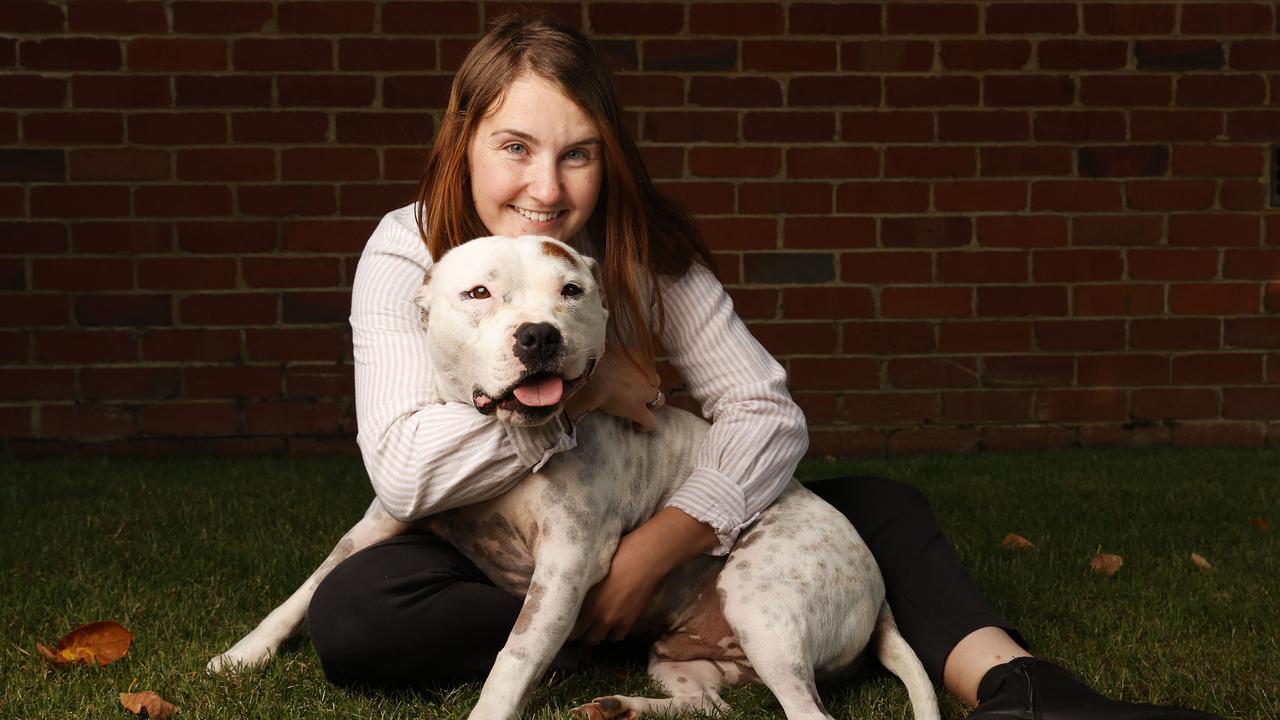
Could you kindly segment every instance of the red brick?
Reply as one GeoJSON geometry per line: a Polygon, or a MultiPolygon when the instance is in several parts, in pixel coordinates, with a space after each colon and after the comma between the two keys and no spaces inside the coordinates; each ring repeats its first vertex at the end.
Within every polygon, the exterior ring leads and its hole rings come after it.
{"type": "Polygon", "coordinates": [[[1201,350],[1221,347],[1221,321],[1214,319],[1149,318],[1131,320],[1130,335],[1130,346],[1136,349],[1167,350],[1201,350]]]}
{"type": "Polygon", "coordinates": [[[1239,2],[1219,2],[1217,3],[1190,4],[1183,6],[1181,31],[1186,34],[1224,35],[1239,34],[1256,34],[1259,28],[1271,27],[1273,20],[1273,8],[1266,4],[1239,2]]]}
{"type": "Polygon", "coordinates": [[[835,115],[831,113],[787,111],[777,112],[747,112],[742,123],[744,140],[751,142],[761,141],[778,142],[827,142],[835,139],[835,115]]]}
{"type": "Polygon", "coordinates": [[[1259,353],[1229,353],[1220,351],[1201,354],[1180,355],[1172,359],[1172,382],[1176,384],[1201,385],[1221,385],[1256,384],[1264,381],[1263,368],[1263,355],[1259,353]]]}
{"type": "Polygon", "coordinates": [[[9,33],[52,33],[61,32],[64,28],[64,9],[58,4],[36,0],[17,0],[0,5],[0,32],[9,33]]]}
{"type": "Polygon", "coordinates": [[[266,149],[227,148],[219,149],[180,150],[177,154],[177,175],[179,180],[190,181],[237,181],[272,180],[276,178],[275,151],[266,149]]]}
{"type": "Polygon", "coordinates": [[[133,332],[127,331],[78,330],[41,331],[35,335],[35,358],[39,363],[57,364],[74,363],[79,364],[132,363],[138,360],[137,344],[133,332]]]}
{"type": "Polygon", "coordinates": [[[1003,216],[978,217],[975,232],[975,238],[979,246],[986,247],[1059,247],[1067,244],[1068,228],[1065,217],[1050,215],[1003,216]]]}
{"type": "Polygon", "coordinates": [[[1280,135],[1280,112],[1270,111],[1236,111],[1229,114],[1227,135],[1234,140],[1248,140],[1263,141],[1272,140],[1280,135]]]}
{"type": "Polygon", "coordinates": [[[23,40],[19,46],[19,57],[21,66],[28,69],[50,71],[98,70],[117,70],[121,68],[121,46],[118,40],[81,38],[51,38],[40,40],[23,40]]]}
{"type": "Polygon", "coordinates": [[[28,438],[34,436],[34,408],[28,407],[2,407],[0,411],[0,436],[10,439],[17,438],[28,438]]]}
{"type": "Polygon", "coordinates": [[[246,343],[249,357],[253,360],[276,361],[338,361],[342,359],[346,348],[349,344],[344,331],[335,329],[258,329],[246,331],[246,343]]]}
{"type": "Polygon", "coordinates": [[[696,147],[689,150],[689,168],[692,176],[711,177],[774,177],[781,171],[781,153],[777,148],[731,147],[696,147]]]}
{"type": "Polygon", "coordinates": [[[778,319],[779,291],[772,289],[735,288],[727,290],[733,302],[735,312],[744,319],[759,320],[769,320],[778,319]]]}
{"type": "MultiPolygon", "coordinates": [[[[933,326],[929,323],[923,322],[893,322],[875,321],[842,323],[844,340],[843,352],[858,354],[879,354],[924,353],[932,352],[935,346],[933,326]]],[[[955,323],[949,323],[943,326],[945,333],[945,328],[955,323]]]]}
{"type": "Polygon", "coordinates": [[[991,317],[1006,316],[1063,316],[1067,314],[1067,288],[1058,286],[999,286],[999,287],[977,287],[977,315],[991,317]]]}
{"type": "Polygon", "coordinates": [[[180,290],[230,289],[236,287],[236,261],[231,258],[143,258],[138,261],[138,286],[143,289],[180,290]]]}
{"type": "Polygon", "coordinates": [[[173,22],[175,31],[185,33],[224,34],[255,33],[264,30],[274,17],[272,5],[268,2],[250,2],[239,0],[224,2],[205,0],[176,1],[173,6],[173,22]]]}
{"type": "Polygon", "coordinates": [[[985,358],[983,362],[982,383],[984,387],[1051,387],[1071,384],[1074,373],[1073,357],[1067,356],[1031,355],[1021,356],[1001,356],[985,358]]]}
{"type": "Polygon", "coordinates": [[[17,255],[58,253],[65,252],[67,248],[67,237],[66,226],[59,222],[43,222],[21,221],[23,222],[6,223],[0,222],[0,237],[4,237],[4,242],[0,246],[0,254],[13,254],[17,255]]]}
{"type": "Polygon", "coordinates": [[[211,366],[183,368],[183,385],[186,391],[186,397],[194,399],[209,398],[234,398],[257,399],[277,397],[282,395],[284,378],[282,369],[277,366],[241,365],[237,366],[211,366]]]}
{"type": "Polygon", "coordinates": [[[929,217],[895,218],[885,218],[881,220],[881,243],[887,247],[953,247],[969,245],[973,235],[971,219],[964,217],[931,216],[929,217]]]}
{"type": "Polygon", "coordinates": [[[983,98],[986,105],[995,107],[1028,106],[1062,106],[1074,104],[1075,96],[1075,79],[1068,76],[1044,75],[1020,75],[1000,76],[986,76],[983,80],[983,98]]]}
{"type": "Polygon", "coordinates": [[[67,177],[66,152],[54,149],[40,150],[0,150],[0,182],[64,182],[67,177]]]}
{"type": "Polygon", "coordinates": [[[884,41],[863,40],[841,43],[841,69],[849,71],[868,73],[927,72],[933,70],[934,58],[934,43],[922,41],[884,41]]]}
{"type": "Polygon", "coordinates": [[[183,222],[178,224],[179,247],[183,252],[209,254],[243,254],[273,252],[277,249],[277,231],[275,222],[261,222],[237,220],[226,222],[183,222]]]}
{"type": "Polygon", "coordinates": [[[1033,256],[1033,278],[1035,282],[1090,282],[1117,281],[1122,279],[1125,268],[1124,258],[1119,250],[1053,250],[1036,252],[1033,256]]]}
{"type": "Polygon", "coordinates": [[[845,282],[864,284],[879,284],[928,283],[932,278],[931,259],[928,254],[916,252],[877,251],[846,253],[841,256],[841,280],[845,282]]]}
{"type": "Polygon", "coordinates": [[[1126,401],[1125,394],[1119,391],[1106,389],[1102,390],[1040,390],[1036,396],[1033,412],[1033,418],[1040,421],[1057,422],[1073,422],[1127,419],[1126,401]]]}
{"type": "Polygon", "coordinates": [[[329,70],[333,68],[333,46],[330,40],[293,38],[252,38],[235,40],[233,51],[234,69],[241,71],[286,71],[329,70]]]}
{"type": "Polygon", "coordinates": [[[958,353],[1013,352],[1025,352],[1031,350],[1031,324],[1023,321],[977,321],[973,322],[948,322],[939,324],[940,336],[939,349],[943,352],[958,353]]]}
{"type": "Polygon", "coordinates": [[[68,81],[62,78],[33,75],[2,75],[0,79],[0,107],[28,108],[45,107],[62,107],[67,96],[68,81]]]}
{"type": "Polygon", "coordinates": [[[1125,323],[1121,320],[1053,320],[1034,322],[1035,343],[1039,349],[1047,351],[1085,351],[1114,350],[1123,348],[1125,343],[1125,323]]]}
{"type": "Polygon", "coordinates": [[[296,325],[310,324],[335,325],[345,325],[350,314],[351,302],[351,294],[348,289],[330,292],[288,292],[283,294],[282,305],[282,319],[285,324],[296,325]]]}
{"type": "Polygon", "coordinates": [[[837,404],[840,395],[833,393],[804,393],[792,393],[792,398],[801,409],[810,427],[815,425],[832,424],[836,419],[839,412],[837,404]]]}
{"type": "Polygon", "coordinates": [[[644,70],[649,71],[700,72],[731,71],[737,70],[738,49],[736,40],[697,39],[693,40],[648,40],[644,42],[644,70]]]}
{"type": "Polygon", "coordinates": [[[1180,40],[1141,40],[1135,43],[1135,56],[1139,70],[1220,70],[1225,64],[1223,42],[1218,40],[1180,40]]]}
{"type": "Polygon", "coordinates": [[[1022,211],[1027,208],[1028,194],[1026,182],[935,182],[934,187],[936,210],[943,212],[1022,211]]]}
{"type": "Polygon", "coordinates": [[[280,32],[287,33],[325,34],[335,33],[346,34],[366,33],[372,30],[375,10],[373,5],[363,2],[302,2],[294,1],[279,6],[277,22],[280,32]]]}
{"type": "Polygon", "coordinates": [[[26,204],[24,188],[16,186],[11,187],[0,187],[0,218],[9,217],[24,217],[26,214],[26,204]]]}
{"type": "Polygon", "coordinates": [[[702,218],[697,222],[704,240],[713,251],[750,250],[769,250],[778,248],[777,235],[777,221],[770,218],[749,218],[728,217],[724,218],[702,218]]]}
{"type": "Polygon", "coordinates": [[[940,55],[943,67],[948,69],[972,71],[999,70],[1021,70],[1027,67],[1032,53],[1032,44],[1024,40],[958,40],[941,42],[940,55]]]}
{"type": "Polygon", "coordinates": [[[1218,250],[1182,250],[1162,249],[1140,250],[1130,250],[1128,257],[1128,270],[1130,278],[1137,280],[1161,280],[1168,281],[1203,280],[1215,278],[1218,273],[1218,250]]]}
{"type": "Polygon", "coordinates": [[[977,78],[948,76],[946,77],[888,77],[885,81],[885,94],[886,104],[891,107],[978,106],[981,92],[977,78]]]}
{"type": "Polygon", "coordinates": [[[795,354],[822,354],[836,352],[837,340],[834,322],[783,322],[781,323],[752,323],[748,326],[753,336],[773,355],[780,356],[795,354]]]}
{"type": "Polygon", "coordinates": [[[953,422],[1008,422],[1025,421],[1030,419],[1032,399],[1032,393],[1025,391],[967,391],[945,392],[941,394],[942,409],[940,419],[953,422]]]}
{"type": "Polygon", "coordinates": [[[247,405],[244,410],[244,425],[246,432],[253,433],[288,434],[311,433],[330,433],[342,431],[342,405],[334,402],[296,401],[257,403],[247,405]]]}
{"type": "Polygon", "coordinates": [[[235,113],[231,115],[233,140],[240,143],[317,143],[324,142],[328,139],[329,121],[328,115],[320,112],[285,112],[257,112],[235,113]]]}
{"type": "Polygon", "coordinates": [[[782,90],[778,81],[772,78],[748,76],[696,76],[690,79],[689,102],[693,105],[715,108],[720,107],[740,108],[745,107],[776,107],[782,105],[782,90]]]}
{"type": "Polygon", "coordinates": [[[1091,35],[1147,35],[1171,33],[1175,28],[1177,7],[1172,4],[1151,5],[1135,3],[1127,4],[1086,4],[1083,8],[1085,32],[1091,35]]]}
{"type": "MultiPolygon", "coordinates": [[[[383,178],[391,180],[417,180],[421,178],[426,164],[426,153],[420,148],[387,148],[383,151],[383,178]]],[[[644,161],[652,177],[663,177],[680,176],[683,166],[683,155],[679,149],[671,149],[678,157],[675,161],[677,169],[673,172],[668,171],[664,173],[664,167],[650,156],[645,154],[644,161]]]]}
{"type": "Polygon", "coordinates": [[[282,228],[283,242],[282,249],[286,252],[323,252],[360,253],[374,228],[374,224],[360,220],[293,220],[285,223],[282,228]]]}
{"type": "Polygon", "coordinates": [[[1129,208],[1139,210],[1200,210],[1207,209],[1213,205],[1215,194],[1215,183],[1211,181],[1165,180],[1135,180],[1125,183],[1126,204],[1129,208]]]}
{"type": "Polygon", "coordinates": [[[436,46],[434,40],[416,39],[380,39],[359,38],[340,40],[338,46],[339,69],[365,71],[370,70],[423,71],[436,69],[436,46]]]}
{"type": "Polygon", "coordinates": [[[1270,192],[1268,187],[1261,182],[1243,180],[1235,181],[1226,180],[1222,182],[1219,193],[1219,205],[1225,210],[1264,210],[1270,192]]]}
{"type": "Polygon", "coordinates": [[[272,257],[270,258],[244,258],[242,262],[245,281],[250,287],[273,288],[302,287],[331,287],[339,283],[340,277],[340,264],[336,258],[314,257],[289,258],[285,257],[272,257]]]}
{"type": "MultiPolygon", "coordinates": [[[[615,75],[614,81],[617,88],[620,102],[628,108],[640,106],[651,107],[671,107],[684,105],[684,81],[677,76],[657,75],[615,75]]],[[[760,104],[781,105],[781,91],[774,80],[765,80],[763,87],[772,84],[777,95],[777,101],[771,103],[767,97],[759,98],[760,104]]],[[[758,100],[755,96],[742,96],[740,102],[749,104],[758,100]]],[[[709,103],[694,99],[694,91],[691,89],[691,102],[705,106],[709,103]]],[[[699,79],[694,79],[695,88],[699,79]]],[[[730,103],[732,107],[739,103],[730,103]]],[[[384,105],[389,106],[384,98],[384,105]]]]}
{"type": "Polygon", "coordinates": [[[341,186],[339,190],[339,213],[348,216],[359,216],[382,217],[389,209],[400,207],[413,201],[416,197],[417,183],[397,183],[375,184],[366,183],[341,186]]]}
{"type": "Polygon", "coordinates": [[[1016,426],[984,426],[981,431],[982,450],[1000,452],[1008,451],[1075,447],[1079,443],[1076,428],[1053,426],[1020,425],[1016,426]]]}
{"type": "Polygon", "coordinates": [[[347,399],[351,398],[354,392],[353,368],[349,366],[295,366],[289,367],[286,378],[286,396],[293,398],[333,397],[347,399]]]}
{"type": "Polygon", "coordinates": [[[227,138],[225,115],[213,113],[183,112],[185,113],[151,113],[133,114],[128,117],[128,141],[133,144],[154,145],[201,145],[225,143],[227,138]]]}
{"type": "Polygon", "coordinates": [[[1223,390],[1223,418],[1250,419],[1275,420],[1275,409],[1280,406],[1280,387],[1255,387],[1253,388],[1229,388],[1223,390]]]}
{"type": "Polygon", "coordinates": [[[92,144],[98,145],[119,144],[124,136],[123,116],[115,113],[80,112],[59,113],[30,113],[23,118],[23,138],[26,145],[69,145],[92,144]]]}
{"type": "Polygon", "coordinates": [[[735,189],[732,184],[725,182],[668,182],[656,184],[661,193],[695,214],[724,214],[733,212],[735,208],[735,189]]]}
{"type": "Polygon", "coordinates": [[[24,296],[20,315],[12,302],[0,307],[0,326],[29,328],[40,327],[59,327],[68,324],[69,312],[69,299],[61,294],[49,293],[35,294],[30,292],[24,296]]]}
{"type": "Polygon", "coordinates": [[[1226,346],[1242,348],[1280,348],[1280,318],[1263,318],[1229,318],[1224,321],[1226,346]]]}
{"type": "Polygon", "coordinates": [[[837,207],[839,212],[858,213],[925,213],[929,206],[929,187],[927,183],[917,182],[888,182],[877,181],[842,183],[837,190],[837,207]]]}
{"type": "Polygon", "coordinates": [[[471,2],[435,2],[428,4],[417,2],[388,2],[382,6],[381,21],[383,32],[437,34],[473,34],[481,31],[478,4],[471,2]]]}
{"type": "Polygon", "coordinates": [[[1224,270],[1223,277],[1228,278],[1239,278],[1265,280],[1280,277],[1280,251],[1268,250],[1228,250],[1225,254],[1224,270]]]}
{"type": "Polygon", "coordinates": [[[176,93],[176,106],[223,106],[268,107],[272,101],[272,84],[270,78],[238,75],[220,76],[191,76],[183,75],[174,78],[176,93]]]}
{"type": "Polygon", "coordinates": [[[179,305],[179,314],[182,324],[199,326],[208,325],[274,325],[278,319],[278,296],[274,293],[204,293],[191,295],[180,300],[179,305]]]}
{"type": "Polygon", "coordinates": [[[74,371],[70,369],[24,368],[5,368],[6,382],[0,385],[0,401],[59,400],[70,400],[74,389],[74,371]]]}
{"type": "Polygon", "coordinates": [[[127,48],[127,61],[130,71],[222,71],[228,68],[228,45],[222,40],[199,39],[140,38],[128,42],[127,48]]]}
{"type": "Polygon", "coordinates": [[[879,151],[870,148],[825,147],[821,148],[792,148],[787,150],[787,176],[795,178],[870,177],[877,177],[879,173],[879,151]]]}
{"type": "Polygon", "coordinates": [[[1097,75],[1087,76],[1081,79],[1079,95],[1081,103],[1086,106],[1114,106],[1125,107],[1148,106],[1166,106],[1172,104],[1172,77],[1156,75],[1126,75],[1097,75]]]}
{"type": "Polygon", "coordinates": [[[885,424],[918,424],[936,418],[937,394],[932,392],[919,392],[901,393],[877,391],[868,393],[854,393],[845,395],[843,417],[847,422],[885,424]]]}
{"type": "Polygon", "coordinates": [[[980,446],[980,433],[976,428],[954,427],[936,427],[925,426],[908,428],[892,433],[887,440],[887,453],[894,457],[907,455],[945,452],[958,453],[976,452],[980,446]]]}
{"type": "Polygon", "coordinates": [[[739,193],[738,208],[740,212],[751,214],[804,214],[827,213],[831,212],[831,191],[829,185],[814,183],[783,183],[756,182],[739,184],[739,193]]]}
{"type": "MultiPolygon", "coordinates": [[[[1210,142],[1222,135],[1223,113],[1216,111],[1201,111],[1197,110],[1179,111],[1133,110],[1130,114],[1130,134],[1133,141],[1197,141],[1210,142]]],[[[1239,136],[1234,139],[1245,139],[1239,136]]]]}
{"type": "MultiPolygon", "coordinates": [[[[1029,114],[1022,112],[994,111],[943,111],[939,114],[939,140],[946,142],[981,142],[1024,141],[1030,139],[1030,127],[1029,114]]],[[[984,167],[984,174],[988,172],[984,167]]]]}
{"type": "MultiPolygon", "coordinates": [[[[705,34],[742,36],[757,35],[779,35],[783,33],[785,21],[782,7],[776,4],[758,3],[738,3],[740,4],[690,5],[689,29],[692,34],[699,35],[705,34]]],[[[674,28],[673,33],[682,29],[683,24],[674,19],[665,24],[674,28]]],[[[676,18],[682,18],[682,8],[677,4],[675,14],[676,18]]],[[[600,6],[592,6],[593,13],[600,6]]],[[[646,8],[656,6],[645,3],[646,8]]],[[[634,30],[628,32],[644,32],[644,30],[634,30]]]]}
{"type": "Polygon", "coordinates": [[[1239,70],[1271,70],[1280,69],[1280,56],[1276,55],[1280,48],[1280,41],[1274,40],[1238,40],[1231,43],[1230,67],[1239,70]]]}
{"type": "Polygon", "coordinates": [[[972,316],[973,300],[973,291],[969,288],[954,287],[910,288],[888,287],[881,292],[881,315],[886,318],[951,318],[972,316]]]}
{"type": "Polygon", "coordinates": [[[1170,381],[1169,359],[1161,355],[1132,355],[1083,355],[1078,358],[1078,383],[1082,386],[1102,386],[1167,385],[1170,381]]]}
{"type": "Polygon", "coordinates": [[[885,176],[893,178],[904,177],[970,177],[976,174],[977,164],[975,148],[957,147],[890,147],[885,150],[885,176]]]}
{"type": "Polygon", "coordinates": [[[223,186],[182,185],[170,186],[146,186],[137,188],[134,195],[134,215],[146,217],[217,216],[231,214],[231,196],[228,188],[223,186]]]}
{"type": "Polygon", "coordinates": [[[1134,418],[1140,420],[1195,419],[1219,417],[1220,412],[1219,407],[1220,403],[1218,391],[1208,389],[1161,388],[1159,389],[1139,389],[1131,392],[1131,413],[1134,418]]]}
{"type": "Polygon", "coordinates": [[[1177,80],[1177,104],[1184,106],[1238,107],[1264,104],[1266,97],[1267,86],[1262,76],[1256,75],[1226,75],[1219,73],[1211,75],[1184,75],[1177,80]]]}
{"type": "Polygon", "coordinates": [[[789,33],[798,35],[807,34],[830,35],[880,34],[882,30],[881,8],[876,5],[862,4],[797,3],[789,7],[789,33]]]}
{"type": "Polygon", "coordinates": [[[1013,251],[970,251],[954,251],[940,252],[937,257],[938,281],[944,283],[960,283],[1025,282],[1028,277],[1028,257],[1026,253],[1013,251]]]}
{"type": "Polygon", "coordinates": [[[178,368],[166,368],[146,367],[142,368],[82,368],[79,373],[80,397],[88,401],[117,400],[165,399],[177,397],[181,389],[178,368]]]}
{"type": "MultiPolygon", "coordinates": [[[[643,3],[619,2],[616,3],[589,5],[588,12],[592,32],[599,34],[656,35],[678,35],[684,30],[684,6],[672,3],[643,3]]],[[[715,30],[694,28],[694,32],[698,34],[715,33],[715,30]]]]}
{"type": "Polygon", "coordinates": [[[239,429],[239,413],[234,403],[174,403],[170,404],[145,406],[141,408],[140,419],[143,432],[156,435],[176,436],[229,435],[236,434],[239,429]]]}
{"type": "Polygon", "coordinates": [[[867,288],[859,287],[813,287],[809,288],[785,288],[782,292],[782,316],[788,319],[838,319],[869,318],[874,315],[874,303],[871,291],[867,288]]]}
{"type": "Polygon", "coordinates": [[[1120,177],[1165,175],[1169,167],[1169,149],[1164,145],[1147,146],[1129,145],[1124,147],[1108,146],[1079,147],[1078,156],[1079,173],[1083,177],[1120,177]]]}
{"type": "Polygon", "coordinates": [[[1032,183],[1031,206],[1032,211],[1083,211],[1087,212],[1108,211],[1117,211],[1123,208],[1122,195],[1123,186],[1117,182],[1097,181],[1058,181],[1046,180],[1032,183]]]}
{"type": "Polygon", "coordinates": [[[237,188],[237,199],[241,213],[250,216],[260,215],[273,216],[309,216],[334,214],[337,209],[335,188],[329,185],[313,184],[274,184],[247,185],[237,188]]]}
{"type": "Polygon", "coordinates": [[[374,77],[364,76],[336,75],[282,75],[278,79],[280,105],[286,107],[294,106],[307,107],[359,107],[372,106],[376,88],[376,83],[374,77]]]}
{"type": "Polygon", "coordinates": [[[735,113],[719,111],[685,112],[664,112],[646,112],[644,124],[645,140],[660,142],[684,142],[688,141],[709,142],[732,142],[737,140],[737,131],[738,121],[735,113]]]}
{"type": "Polygon", "coordinates": [[[977,5],[963,4],[953,4],[943,5],[919,3],[888,4],[886,29],[889,34],[917,34],[924,35],[947,34],[976,34],[978,30],[979,11],[977,5]]]}
{"type": "Polygon", "coordinates": [[[1261,227],[1256,215],[1242,214],[1214,213],[1210,214],[1176,214],[1169,218],[1169,245],[1220,246],[1258,246],[1261,241],[1261,227]]]}
{"type": "Polygon", "coordinates": [[[1180,315],[1218,315],[1255,314],[1261,311],[1259,289],[1255,283],[1198,283],[1170,285],[1169,304],[1172,313],[1180,315]]]}
{"type": "Polygon", "coordinates": [[[745,40],[742,44],[742,70],[747,71],[774,72],[801,72],[832,71],[837,69],[837,46],[835,42],[820,41],[772,40],[745,40]]]}
{"type": "Polygon", "coordinates": [[[980,148],[980,162],[982,176],[1014,177],[1056,175],[1074,175],[1074,152],[1070,148],[1058,146],[1018,147],[988,147],[980,148]]]}
{"type": "Polygon", "coordinates": [[[362,148],[310,148],[308,149],[287,149],[281,152],[282,178],[286,180],[348,180],[377,179],[379,172],[379,160],[375,150],[362,148]]]}
{"type": "Polygon", "coordinates": [[[37,218],[43,217],[64,219],[71,218],[101,218],[124,217],[129,216],[129,188],[123,186],[101,185],[73,185],[69,186],[37,186],[31,189],[30,216],[37,218]]]}
{"type": "Polygon", "coordinates": [[[1111,111],[1038,111],[1035,115],[1033,126],[1034,136],[1038,141],[1079,142],[1106,142],[1127,140],[1126,131],[1126,121],[1123,113],[1111,111]]]}
{"type": "Polygon", "coordinates": [[[1161,285],[1144,285],[1110,284],[1111,285],[1080,286],[1073,289],[1073,314],[1078,316],[1135,315],[1155,315],[1164,313],[1164,293],[1161,285]]]}
{"type": "Polygon", "coordinates": [[[37,258],[32,260],[32,288],[38,290],[57,290],[83,292],[132,289],[134,284],[132,259],[82,258],[37,258]]]}
{"type": "Polygon", "coordinates": [[[1230,177],[1242,177],[1255,178],[1263,173],[1266,155],[1264,149],[1260,147],[1213,145],[1203,146],[1179,145],[1174,147],[1173,160],[1173,170],[1176,174],[1184,176],[1204,176],[1213,178],[1230,177]]]}
{"type": "MultiPolygon", "coordinates": [[[[142,359],[149,362],[223,362],[236,360],[240,358],[238,330],[218,330],[196,329],[192,330],[148,330],[140,337],[139,346],[142,359]]],[[[183,383],[186,394],[191,397],[191,386],[188,381],[183,383]]],[[[191,373],[196,368],[187,368],[184,373],[191,373]]]]}
{"type": "Polygon", "coordinates": [[[123,437],[137,433],[137,421],[129,407],[115,405],[95,404],[93,405],[47,405],[42,408],[40,422],[40,436],[54,438],[67,437],[83,439],[123,437]]]}
{"type": "Polygon", "coordinates": [[[784,219],[783,232],[785,246],[792,249],[837,247],[844,249],[875,246],[876,241],[876,224],[874,219],[861,217],[816,216],[812,217],[791,216],[784,219]]]}
{"type": "Polygon", "coordinates": [[[171,308],[172,299],[169,295],[157,294],[115,294],[111,295],[80,295],[75,297],[74,302],[76,322],[81,326],[90,327],[122,326],[131,327],[148,327],[167,326],[172,323],[171,308]]]}
{"type": "Polygon", "coordinates": [[[789,362],[788,385],[792,388],[804,390],[825,390],[872,389],[879,387],[879,362],[873,359],[861,358],[842,358],[794,358],[789,362]]]}
{"type": "Polygon", "coordinates": [[[69,153],[70,165],[70,176],[73,181],[122,180],[171,180],[170,159],[169,153],[157,150],[126,149],[86,149],[74,150],[69,153]]]}
{"type": "Polygon", "coordinates": [[[841,113],[842,140],[858,143],[881,142],[928,142],[934,139],[932,112],[877,112],[841,113]]]}
{"type": "MultiPolygon", "coordinates": [[[[816,76],[793,76],[787,82],[787,105],[794,107],[837,106],[879,106],[881,97],[880,84],[877,78],[862,76],[843,76],[820,75],[816,76]]],[[[771,96],[757,94],[752,104],[762,104],[771,96]]],[[[699,78],[694,78],[695,88],[699,78]]]]}
{"type": "Polygon", "coordinates": [[[1135,215],[1124,215],[1120,216],[1084,216],[1071,219],[1072,244],[1077,245],[1119,245],[1126,246],[1159,244],[1164,238],[1164,225],[1163,218],[1157,216],[1135,215]]]}
{"type": "Polygon", "coordinates": [[[1020,34],[1024,33],[1047,34],[1074,34],[1077,30],[1077,12],[1075,4],[1042,2],[1034,4],[1003,4],[990,7],[987,12],[985,30],[989,34],[1020,34]]]}
{"type": "Polygon", "coordinates": [[[1038,54],[1039,68],[1043,70],[1065,70],[1069,71],[1090,70],[1095,71],[1122,70],[1126,68],[1128,57],[1128,43],[1120,41],[1078,40],[1043,40],[1038,45],[1038,54]]]}
{"type": "Polygon", "coordinates": [[[923,389],[973,387],[979,383],[977,361],[970,358],[891,358],[887,364],[886,377],[888,386],[897,389],[923,389]]]}

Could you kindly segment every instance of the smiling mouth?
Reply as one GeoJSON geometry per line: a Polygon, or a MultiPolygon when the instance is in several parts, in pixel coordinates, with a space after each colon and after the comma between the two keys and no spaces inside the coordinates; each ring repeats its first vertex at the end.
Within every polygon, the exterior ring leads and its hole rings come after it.
{"type": "Polygon", "coordinates": [[[509,207],[522,217],[528,220],[535,222],[544,223],[552,221],[562,216],[566,211],[562,210],[547,212],[542,212],[529,210],[513,205],[509,205],[509,207]]]}
{"type": "Polygon", "coordinates": [[[543,371],[528,373],[495,397],[489,396],[478,388],[473,391],[473,403],[479,412],[488,415],[501,409],[520,413],[527,416],[542,416],[549,415],[558,408],[566,397],[587,381],[595,365],[594,359],[578,378],[567,379],[558,373],[543,371]]]}

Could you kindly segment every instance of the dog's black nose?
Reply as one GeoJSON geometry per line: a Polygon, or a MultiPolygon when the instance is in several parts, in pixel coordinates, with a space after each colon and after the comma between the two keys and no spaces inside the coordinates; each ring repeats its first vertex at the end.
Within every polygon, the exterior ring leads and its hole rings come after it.
{"type": "Polygon", "coordinates": [[[551,323],[524,323],[517,328],[514,335],[516,342],[514,349],[514,355],[526,365],[531,367],[552,359],[558,352],[561,346],[562,338],[560,331],[551,323]]]}

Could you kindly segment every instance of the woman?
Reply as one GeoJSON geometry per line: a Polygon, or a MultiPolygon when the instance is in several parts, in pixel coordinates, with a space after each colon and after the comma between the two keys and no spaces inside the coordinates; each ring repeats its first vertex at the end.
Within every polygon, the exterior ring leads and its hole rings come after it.
{"type": "MultiPolygon", "coordinates": [[[[573,635],[589,645],[624,638],[657,583],[671,568],[701,553],[725,554],[740,531],[783,490],[808,444],[804,418],[786,391],[784,371],[749,334],[713,273],[711,256],[688,217],[654,191],[624,120],[608,70],[582,34],[540,19],[501,18],[468,55],[457,76],[415,205],[388,214],[365,247],[352,293],[359,445],[375,491],[391,515],[407,521],[498,495],[554,454],[574,447],[573,419],[594,411],[629,418],[642,430],[654,427],[663,399],[653,367],[652,329],[712,425],[689,478],[667,507],[621,540],[609,573],[588,595],[573,635]],[[610,348],[588,385],[566,402],[566,418],[539,428],[506,427],[468,405],[433,402],[434,372],[423,349],[424,330],[411,299],[427,268],[452,245],[492,234],[540,234],[562,239],[601,261],[612,324],[610,348]]],[[[1107,701],[1052,664],[1030,658],[1017,632],[988,606],[939,532],[924,497],[907,486],[879,478],[836,479],[809,486],[851,518],[878,558],[899,625],[935,681],[977,708],[971,718],[1208,718],[1201,713],[1107,701]]],[[[455,550],[429,534],[411,534],[382,543],[344,561],[319,587],[309,611],[310,632],[328,677],[336,683],[389,687],[483,678],[514,623],[522,601],[497,589],[455,550]]],[[[556,662],[563,669],[575,664],[571,647],[556,662]]]]}

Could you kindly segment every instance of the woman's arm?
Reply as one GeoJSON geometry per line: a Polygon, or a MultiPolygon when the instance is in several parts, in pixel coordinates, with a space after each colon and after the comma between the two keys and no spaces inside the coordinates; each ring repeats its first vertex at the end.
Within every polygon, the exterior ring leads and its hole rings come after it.
{"type": "Polygon", "coordinates": [[[426,332],[413,298],[430,263],[408,207],[389,214],[376,229],[362,254],[353,287],[351,320],[354,347],[358,442],[373,488],[387,511],[398,520],[413,520],[432,513],[494,497],[513,486],[524,474],[540,466],[553,454],[574,446],[574,437],[563,424],[554,421],[538,428],[510,427],[479,413],[469,403],[441,403],[434,389],[435,374],[426,347],[426,332]]]}

